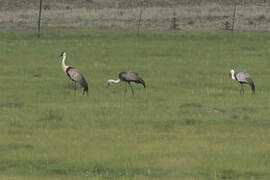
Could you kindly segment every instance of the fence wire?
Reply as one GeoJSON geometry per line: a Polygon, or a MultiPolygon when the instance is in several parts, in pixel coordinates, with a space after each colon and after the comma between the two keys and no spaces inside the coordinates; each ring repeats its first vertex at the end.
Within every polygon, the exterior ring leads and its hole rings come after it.
{"type": "MultiPolygon", "coordinates": [[[[174,0],[170,1],[148,0],[128,0],[124,1],[118,0],[113,1],[103,0],[96,1],[92,0],[80,0],[76,1],[72,0],[44,0],[42,10],[42,14],[41,27],[68,27],[77,28],[132,29],[136,30],[138,25],[139,19],[141,14],[141,19],[140,23],[141,29],[160,30],[231,30],[233,23],[233,16],[236,6],[234,30],[239,31],[268,31],[270,28],[270,0],[223,1],[219,0],[194,0],[188,1],[174,0]]],[[[38,20],[39,6],[36,1],[32,3],[18,4],[22,2],[14,0],[14,4],[12,4],[13,0],[7,1],[2,0],[0,3],[0,27],[31,27],[36,28],[38,20]]]]}

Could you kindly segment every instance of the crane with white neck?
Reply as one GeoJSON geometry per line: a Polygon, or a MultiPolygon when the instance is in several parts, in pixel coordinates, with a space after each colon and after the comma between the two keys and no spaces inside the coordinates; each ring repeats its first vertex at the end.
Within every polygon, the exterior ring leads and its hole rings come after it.
{"type": "Polygon", "coordinates": [[[243,84],[249,84],[251,88],[253,95],[255,92],[255,87],[254,82],[251,77],[247,72],[235,72],[234,69],[231,69],[229,75],[232,79],[240,83],[241,85],[240,92],[240,96],[243,92],[244,95],[244,89],[243,84]]]}
{"type": "Polygon", "coordinates": [[[112,79],[109,79],[107,82],[107,87],[109,87],[111,83],[115,83],[116,84],[122,82],[120,81],[125,82],[125,94],[127,91],[127,84],[129,85],[133,95],[134,95],[134,91],[132,87],[131,82],[134,82],[138,84],[142,84],[145,89],[146,86],[144,80],[137,74],[139,73],[133,72],[123,72],[119,73],[118,77],[120,78],[116,80],[112,79]]]}
{"type": "Polygon", "coordinates": [[[88,93],[88,84],[82,73],[76,68],[75,67],[67,66],[65,62],[66,60],[66,52],[62,52],[60,55],[62,58],[62,68],[65,74],[74,82],[75,82],[75,91],[76,89],[76,83],[79,83],[83,88],[83,94],[88,93]]]}

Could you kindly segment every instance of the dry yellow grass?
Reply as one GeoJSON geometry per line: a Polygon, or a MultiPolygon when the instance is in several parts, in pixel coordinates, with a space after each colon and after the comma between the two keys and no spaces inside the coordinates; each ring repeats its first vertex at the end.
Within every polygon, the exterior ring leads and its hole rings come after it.
{"type": "MultiPolygon", "coordinates": [[[[92,6],[78,7],[77,4],[55,2],[48,4],[44,4],[45,11],[43,9],[42,24],[43,27],[77,27],[100,28],[111,28],[115,29],[132,28],[136,28],[138,21],[140,8],[111,8],[110,6],[101,8],[93,8],[92,6]]],[[[160,6],[149,6],[144,9],[142,17],[142,28],[149,29],[154,29],[165,30],[170,28],[174,10],[175,10],[178,27],[182,30],[207,30],[226,29],[226,23],[230,26],[232,20],[233,6],[220,3],[204,3],[206,4],[194,5],[160,6]]],[[[235,29],[241,31],[268,30],[270,29],[270,7],[266,4],[253,3],[255,4],[240,4],[237,9],[235,29]]],[[[16,9],[16,11],[12,10],[2,10],[0,13],[0,27],[35,27],[37,23],[38,8],[28,7],[26,8],[16,9]]]]}

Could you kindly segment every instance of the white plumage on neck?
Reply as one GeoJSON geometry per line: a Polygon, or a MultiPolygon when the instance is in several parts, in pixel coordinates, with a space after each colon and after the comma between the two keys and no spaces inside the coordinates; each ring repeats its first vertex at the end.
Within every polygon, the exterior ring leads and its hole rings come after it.
{"type": "Polygon", "coordinates": [[[109,79],[107,82],[107,87],[109,87],[111,83],[118,83],[122,80],[119,79],[115,80],[113,79],[109,79]]]}
{"type": "Polygon", "coordinates": [[[66,69],[69,67],[65,64],[66,57],[66,53],[63,54],[62,64],[62,68],[65,73],[66,73],[66,69]]]}
{"type": "Polygon", "coordinates": [[[233,80],[237,80],[235,78],[235,73],[233,69],[231,69],[230,74],[231,72],[231,76],[233,80]]]}
{"type": "Polygon", "coordinates": [[[115,79],[110,79],[109,78],[108,83],[119,83],[120,81],[120,79],[114,80],[115,79]]]}

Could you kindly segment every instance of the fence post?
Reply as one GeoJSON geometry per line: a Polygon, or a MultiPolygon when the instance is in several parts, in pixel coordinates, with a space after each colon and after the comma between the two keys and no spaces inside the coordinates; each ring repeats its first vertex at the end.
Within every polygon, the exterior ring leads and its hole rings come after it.
{"type": "Polygon", "coordinates": [[[40,31],[41,17],[42,5],[42,1],[44,0],[40,0],[39,14],[38,23],[38,33],[39,35],[40,31]]]}
{"type": "Polygon", "coordinates": [[[144,5],[145,0],[141,0],[140,2],[139,0],[139,6],[140,10],[138,24],[137,30],[137,34],[139,35],[140,29],[141,24],[142,16],[144,5]]]}
{"type": "Polygon", "coordinates": [[[231,30],[234,31],[235,21],[236,14],[237,8],[237,0],[235,0],[234,5],[233,19],[232,26],[231,30]]]}

